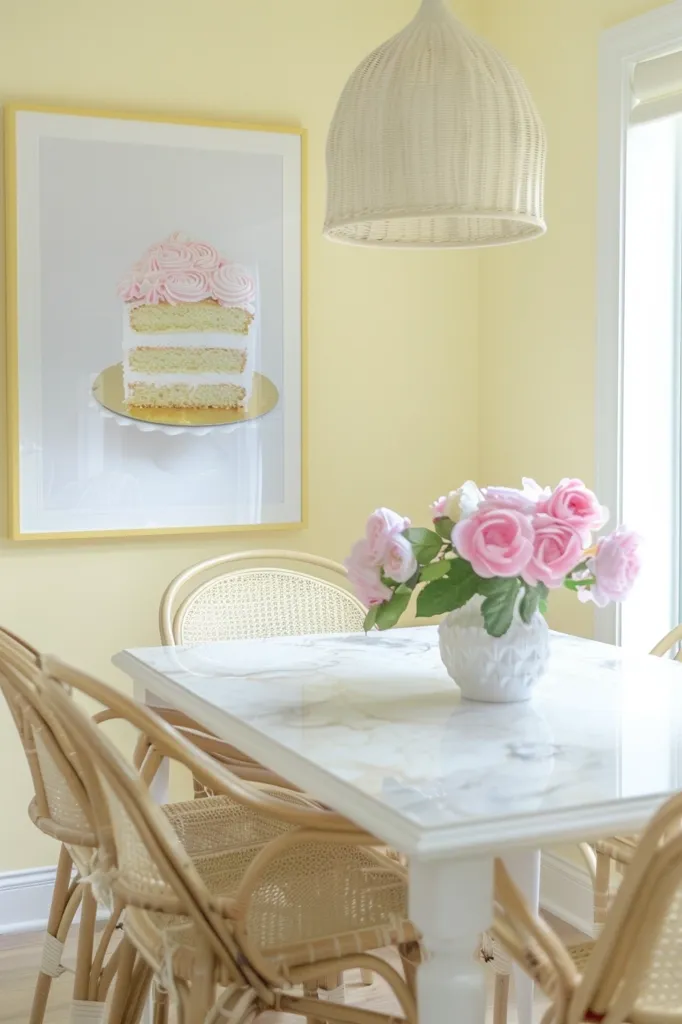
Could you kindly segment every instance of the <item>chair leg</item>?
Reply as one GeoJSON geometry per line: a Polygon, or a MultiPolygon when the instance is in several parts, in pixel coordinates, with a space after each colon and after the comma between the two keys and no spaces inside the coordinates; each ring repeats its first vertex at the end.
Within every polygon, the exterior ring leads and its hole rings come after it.
{"type": "Polygon", "coordinates": [[[129,940],[124,937],[119,948],[119,952],[115,985],[109,1013],[108,1024],[121,1024],[125,1015],[130,995],[132,976],[136,955],[135,950],[129,940]]]}
{"type": "Polygon", "coordinates": [[[91,997],[91,981],[94,947],[94,939],[96,923],[97,903],[88,884],[83,887],[76,966],[71,1014],[72,1024],[93,1024],[104,1019],[105,1003],[91,997]]]}
{"type": "Polygon", "coordinates": [[[153,1024],[168,1024],[169,1008],[169,1002],[168,993],[155,985],[154,996],[153,1024]]]}
{"type": "MultiPolygon", "coordinates": [[[[316,981],[310,981],[303,984],[304,996],[308,997],[318,999],[318,986],[316,981]]],[[[321,1018],[311,1016],[306,1018],[306,1024],[326,1024],[321,1018]]]]}
{"type": "MultiPolygon", "coordinates": [[[[63,947],[62,930],[61,926],[70,902],[70,884],[73,862],[66,848],[61,846],[43,951],[41,967],[36,983],[28,1024],[42,1024],[53,979],[62,973],[61,954],[63,947]]],[[[71,922],[70,919],[67,923],[67,929],[71,922]]]]}
{"type": "Polygon", "coordinates": [[[418,941],[399,944],[399,951],[405,976],[405,980],[412,996],[416,1001],[417,995],[417,970],[421,960],[421,956],[420,947],[418,941]]]}
{"type": "Polygon", "coordinates": [[[598,852],[596,856],[596,877],[594,889],[594,921],[597,934],[601,931],[606,920],[610,899],[611,858],[607,853],[598,852]]]}
{"type": "Polygon", "coordinates": [[[215,1000],[216,978],[215,957],[213,951],[208,944],[200,943],[197,947],[194,959],[194,966],[190,992],[188,1018],[185,1024],[203,1024],[215,1000]]]}
{"type": "Polygon", "coordinates": [[[495,977],[493,1011],[493,1024],[507,1024],[510,981],[510,975],[496,973],[495,977]]]}

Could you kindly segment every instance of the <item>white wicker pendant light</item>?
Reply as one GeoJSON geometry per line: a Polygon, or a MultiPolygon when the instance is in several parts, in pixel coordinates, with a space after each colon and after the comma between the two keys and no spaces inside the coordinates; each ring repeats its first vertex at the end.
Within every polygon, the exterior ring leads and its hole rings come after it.
{"type": "Polygon", "coordinates": [[[327,144],[328,200],[324,233],[331,239],[354,244],[390,247],[474,247],[504,244],[533,238],[544,233],[543,203],[546,138],[538,113],[522,78],[494,48],[468,30],[445,7],[442,0],[423,0],[419,13],[408,26],[369,55],[354,72],[342,93],[331,125],[327,144]]]}

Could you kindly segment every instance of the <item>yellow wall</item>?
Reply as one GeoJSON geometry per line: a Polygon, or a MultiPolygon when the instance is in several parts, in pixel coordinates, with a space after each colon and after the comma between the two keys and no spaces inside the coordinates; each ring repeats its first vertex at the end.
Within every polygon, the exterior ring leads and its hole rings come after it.
{"type": "MultiPolygon", "coordinates": [[[[321,238],[324,203],[324,146],[327,127],[345,78],[368,51],[404,25],[414,11],[414,0],[143,0],[100,3],[89,0],[0,0],[0,102],[23,100],[302,125],[309,129],[310,173],[309,206],[309,527],[304,533],[81,543],[15,544],[0,540],[0,622],[24,634],[41,648],[54,651],[109,679],[123,678],[109,666],[109,657],[121,647],[157,643],[156,616],[159,598],[168,580],[185,565],[223,551],[256,546],[293,546],[342,558],[370,509],[385,503],[419,519],[443,487],[475,474],[477,462],[477,253],[377,253],[330,244],[321,238]]],[[[55,844],[41,838],[25,816],[30,784],[4,707],[0,709],[0,820],[0,871],[55,862],[55,844]]],[[[476,0],[457,0],[457,10],[471,22],[476,0]]],[[[0,451],[5,462],[3,426],[0,451]]]]}
{"type": "MultiPolygon", "coordinates": [[[[481,257],[480,358],[480,480],[513,483],[523,475],[532,475],[549,484],[564,476],[573,474],[593,483],[596,316],[597,95],[597,45],[601,30],[661,5],[658,0],[482,0],[482,30],[522,72],[545,120],[549,145],[546,202],[547,236],[531,244],[488,251],[481,257]]],[[[552,596],[550,619],[555,627],[588,636],[592,627],[592,613],[566,592],[552,596]]]]}

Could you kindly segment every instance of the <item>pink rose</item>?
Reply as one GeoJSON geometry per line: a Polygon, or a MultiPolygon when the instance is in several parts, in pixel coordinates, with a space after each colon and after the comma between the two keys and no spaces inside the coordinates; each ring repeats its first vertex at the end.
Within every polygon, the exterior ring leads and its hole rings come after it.
{"type": "Polygon", "coordinates": [[[392,510],[381,507],[370,515],[367,521],[365,534],[369,547],[369,553],[373,564],[378,565],[383,563],[391,543],[395,537],[399,535],[410,526],[410,520],[400,516],[392,510]]]}
{"type": "Polygon", "coordinates": [[[530,520],[515,508],[481,509],[457,523],[452,532],[452,541],[460,556],[469,561],[477,574],[482,578],[503,577],[514,577],[520,575],[529,563],[533,553],[533,531],[530,520]]]}
{"type": "Polygon", "coordinates": [[[549,497],[539,501],[537,511],[563,521],[578,530],[584,543],[589,543],[591,532],[600,529],[608,520],[608,510],[600,505],[595,494],[578,479],[563,479],[549,497]]]}
{"type": "Polygon", "coordinates": [[[399,583],[407,582],[417,570],[418,566],[411,544],[402,536],[398,534],[390,541],[382,566],[387,577],[399,583]]]}
{"type": "Polygon", "coordinates": [[[381,581],[379,570],[372,560],[367,540],[362,539],[353,546],[351,553],[344,563],[347,570],[349,580],[359,600],[367,607],[371,607],[384,603],[392,597],[392,590],[381,581]]]}
{"type": "Polygon", "coordinates": [[[448,496],[441,496],[440,498],[433,502],[430,506],[431,515],[433,520],[444,517],[445,515],[445,508],[448,500],[448,496]]]}
{"type": "Polygon", "coordinates": [[[168,271],[165,275],[165,288],[167,300],[172,304],[197,302],[209,298],[212,294],[208,275],[204,271],[196,269],[183,271],[168,271]]]}
{"type": "Polygon", "coordinates": [[[541,582],[552,589],[561,586],[566,576],[580,563],[583,556],[583,544],[579,532],[568,523],[540,513],[533,519],[534,535],[533,555],[522,575],[524,580],[531,585],[541,582]]]}
{"type": "Polygon", "coordinates": [[[627,598],[641,569],[640,550],[641,538],[635,533],[621,526],[609,535],[599,539],[595,556],[587,561],[588,569],[596,579],[596,584],[578,591],[578,597],[584,602],[592,600],[599,607],[604,607],[610,602],[621,602],[627,598]]]}

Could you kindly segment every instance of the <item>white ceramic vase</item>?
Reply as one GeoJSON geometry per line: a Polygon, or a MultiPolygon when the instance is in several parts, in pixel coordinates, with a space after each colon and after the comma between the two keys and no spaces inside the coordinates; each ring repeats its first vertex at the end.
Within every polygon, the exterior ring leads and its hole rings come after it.
{"type": "Polygon", "coordinates": [[[462,608],[452,612],[440,623],[439,632],[441,658],[449,674],[459,687],[464,698],[484,702],[516,702],[530,699],[534,687],[545,671],[549,656],[549,630],[544,617],[537,611],[530,624],[525,624],[516,612],[511,626],[506,634],[498,638],[490,636],[485,630],[481,610],[482,598],[476,597],[462,608]]]}

